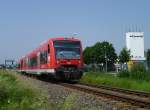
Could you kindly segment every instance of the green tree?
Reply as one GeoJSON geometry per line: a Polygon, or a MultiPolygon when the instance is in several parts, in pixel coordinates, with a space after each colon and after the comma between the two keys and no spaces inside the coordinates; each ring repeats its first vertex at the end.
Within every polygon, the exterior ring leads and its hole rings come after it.
{"type": "Polygon", "coordinates": [[[130,51],[129,51],[125,48],[123,48],[120,53],[119,55],[119,59],[120,63],[127,63],[130,59],[130,51]]]}
{"type": "Polygon", "coordinates": [[[96,60],[97,65],[98,64],[102,63],[105,64],[107,59],[108,65],[110,64],[110,65],[114,63],[117,57],[116,52],[115,54],[115,50],[112,44],[106,41],[102,41],[104,42],[99,43],[101,42],[96,43],[93,47],[94,52],[94,56],[96,60]]]}
{"type": "Polygon", "coordinates": [[[106,41],[102,41],[104,42],[98,42],[93,46],[85,48],[84,53],[84,62],[87,64],[94,64],[92,63],[97,64],[102,64],[106,65],[106,61],[107,59],[107,64],[109,68],[108,69],[110,70],[112,68],[115,61],[117,57],[116,52],[115,54],[115,50],[112,44],[106,41]]]}
{"type": "Polygon", "coordinates": [[[148,67],[150,67],[150,49],[148,49],[146,53],[146,56],[148,67]]]}
{"type": "Polygon", "coordinates": [[[86,47],[83,52],[84,63],[86,64],[90,64],[94,63],[94,60],[93,57],[94,59],[93,55],[94,57],[93,51],[93,47],[86,47]]]}

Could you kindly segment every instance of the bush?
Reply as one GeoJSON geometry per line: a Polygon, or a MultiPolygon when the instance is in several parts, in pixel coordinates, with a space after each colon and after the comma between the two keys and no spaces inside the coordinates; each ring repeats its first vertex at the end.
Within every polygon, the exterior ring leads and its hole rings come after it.
{"type": "Polygon", "coordinates": [[[141,80],[150,81],[150,70],[146,71],[146,70],[143,64],[141,63],[140,63],[133,65],[133,66],[130,71],[126,70],[120,71],[118,75],[118,77],[127,78],[138,80],[141,80]]]}
{"type": "Polygon", "coordinates": [[[145,81],[146,79],[146,81],[150,81],[150,68],[146,73],[145,81]]]}
{"type": "Polygon", "coordinates": [[[127,78],[129,78],[130,74],[131,73],[127,70],[123,70],[119,72],[118,77],[127,78]]]}
{"type": "Polygon", "coordinates": [[[140,80],[144,80],[146,77],[146,70],[144,66],[144,64],[140,63],[134,65],[133,66],[130,71],[131,72],[130,77],[134,79],[140,80]]]}

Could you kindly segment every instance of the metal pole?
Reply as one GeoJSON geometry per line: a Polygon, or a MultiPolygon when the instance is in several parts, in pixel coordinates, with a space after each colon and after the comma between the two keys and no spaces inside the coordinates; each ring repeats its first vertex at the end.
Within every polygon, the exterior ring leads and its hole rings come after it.
{"type": "Polygon", "coordinates": [[[106,46],[104,46],[105,50],[105,70],[107,73],[107,59],[106,50],[106,46]]]}
{"type": "Polygon", "coordinates": [[[106,57],[106,73],[107,71],[107,55],[106,57]]]}
{"type": "Polygon", "coordinates": [[[6,59],[5,61],[5,69],[6,67],[6,59]]]}
{"type": "Polygon", "coordinates": [[[105,69],[107,73],[107,56],[105,51],[105,64],[106,62],[105,69]]]}

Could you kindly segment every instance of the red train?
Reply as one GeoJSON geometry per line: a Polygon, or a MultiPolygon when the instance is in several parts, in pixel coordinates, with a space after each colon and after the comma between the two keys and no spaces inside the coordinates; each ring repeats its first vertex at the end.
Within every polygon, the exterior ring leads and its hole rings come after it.
{"type": "Polygon", "coordinates": [[[51,38],[45,42],[43,43],[37,48],[19,60],[18,65],[18,71],[25,73],[39,75],[43,75],[52,76],[57,79],[70,80],[76,80],[80,79],[83,73],[83,57],[81,41],[77,39],[73,38],[65,38],[61,37],[63,38],[51,38]]]}

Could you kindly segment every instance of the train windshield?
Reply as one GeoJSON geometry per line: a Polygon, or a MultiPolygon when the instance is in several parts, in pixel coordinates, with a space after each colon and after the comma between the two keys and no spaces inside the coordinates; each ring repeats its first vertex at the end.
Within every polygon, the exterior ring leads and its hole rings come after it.
{"type": "Polygon", "coordinates": [[[80,47],[81,49],[80,42],[78,41],[54,41],[54,45],[56,57],[58,59],[80,59],[80,47]]]}

